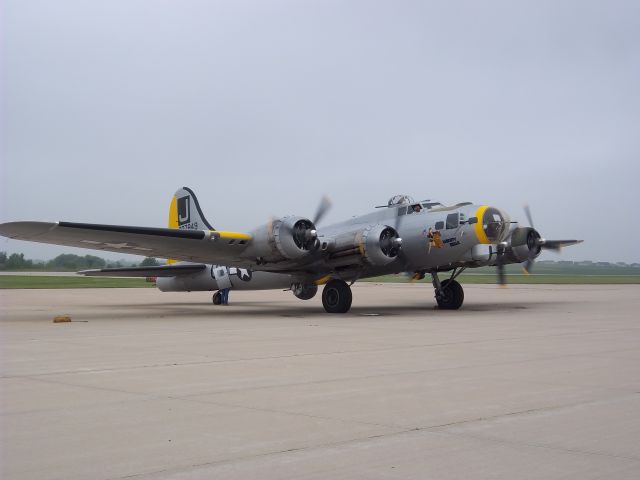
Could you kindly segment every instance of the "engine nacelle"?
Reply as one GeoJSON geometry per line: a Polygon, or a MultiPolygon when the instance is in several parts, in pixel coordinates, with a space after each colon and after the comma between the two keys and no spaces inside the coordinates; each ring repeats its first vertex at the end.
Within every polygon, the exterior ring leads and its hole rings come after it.
{"type": "Polygon", "coordinates": [[[519,263],[535,258],[541,254],[541,247],[539,243],[541,236],[536,230],[530,227],[519,227],[514,229],[505,253],[509,260],[519,263]]]}
{"type": "Polygon", "coordinates": [[[403,241],[393,227],[379,225],[371,225],[346,233],[341,234],[322,243],[322,249],[329,252],[328,263],[333,266],[349,265],[359,263],[365,263],[375,266],[383,266],[393,261],[398,255],[403,241]]]}
{"type": "Polygon", "coordinates": [[[258,259],[258,263],[276,262],[286,260],[299,260],[314,251],[318,248],[317,232],[312,221],[306,218],[297,216],[289,216],[281,218],[274,219],[264,226],[252,232],[252,242],[247,254],[254,256],[258,259]]]}

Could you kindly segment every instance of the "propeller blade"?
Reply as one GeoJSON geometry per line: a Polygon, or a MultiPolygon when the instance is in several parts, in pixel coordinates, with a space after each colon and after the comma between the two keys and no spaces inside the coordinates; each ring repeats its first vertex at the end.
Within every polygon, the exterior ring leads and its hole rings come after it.
{"type": "Polygon", "coordinates": [[[267,228],[268,236],[271,237],[273,230],[274,215],[270,215],[267,224],[267,228]]]}
{"type": "Polygon", "coordinates": [[[525,204],[524,207],[525,213],[527,217],[529,224],[532,228],[534,228],[534,224],[533,222],[531,213],[530,208],[528,204],[525,204]]]}
{"type": "Polygon", "coordinates": [[[496,263],[497,275],[497,279],[498,285],[502,286],[506,286],[507,284],[504,259],[504,247],[502,244],[498,244],[497,251],[497,259],[496,263]]]}
{"type": "Polygon", "coordinates": [[[523,269],[525,273],[527,275],[531,273],[533,268],[534,262],[535,264],[535,259],[533,258],[529,258],[523,265],[523,269]]]}
{"type": "Polygon", "coordinates": [[[328,196],[326,195],[322,197],[313,220],[313,225],[317,225],[330,209],[332,204],[328,196]]]}
{"type": "Polygon", "coordinates": [[[544,249],[559,251],[563,247],[569,246],[581,243],[584,241],[582,240],[551,240],[541,239],[538,244],[544,249]]]}
{"type": "Polygon", "coordinates": [[[503,263],[499,263],[498,265],[497,263],[497,275],[498,285],[502,286],[506,286],[507,284],[506,277],[505,268],[503,263]]]}
{"type": "Polygon", "coordinates": [[[406,272],[407,276],[411,277],[410,278],[409,283],[413,284],[414,283],[425,278],[425,274],[422,272],[406,272]]]}
{"type": "Polygon", "coordinates": [[[527,274],[531,273],[535,262],[536,257],[540,254],[540,250],[543,249],[558,251],[563,247],[581,243],[583,240],[547,240],[540,237],[539,233],[535,230],[530,208],[528,204],[524,204],[524,210],[530,226],[533,230],[530,234],[535,233],[535,237],[527,237],[527,245],[529,249],[529,254],[527,260],[522,265],[524,272],[527,274]]]}

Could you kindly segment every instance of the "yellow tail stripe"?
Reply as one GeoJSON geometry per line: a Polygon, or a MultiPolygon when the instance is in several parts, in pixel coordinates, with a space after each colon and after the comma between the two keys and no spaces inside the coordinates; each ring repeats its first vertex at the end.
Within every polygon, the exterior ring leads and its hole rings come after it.
{"type": "MultiPolygon", "coordinates": [[[[245,233],[229,231],[222,231],[212,230],[211,233],[213,238],[219,238],[231,240],[243,240],[247,241],[252,239],[251,235],[245,233]]],[[[177,203],[177,198],[174,194],[172,198],[169,211],[168,228],[173,229],[178,229],[179,227],[177,203]]],[[[166,264],[173,264],[177,262],[175,259],[168,259],[166,264]]]]}
{"type": "MultiPolygon", "coordinates": [[[[177,199],[175,195],[172,198],[169,211],[168,228],[173,229],[178,229],[178,222],[177,199]]],[[[167,264],[170,265],[176,263],[177,261],[173,259],[167,259],[167,264]]]]}
{"type": "Polygon", "coordinates": [[[177,199],[174,195],[171,201],[169,213],[168,228],[174,229],[178,229],[179,225],[178,222],[177,199]]]}

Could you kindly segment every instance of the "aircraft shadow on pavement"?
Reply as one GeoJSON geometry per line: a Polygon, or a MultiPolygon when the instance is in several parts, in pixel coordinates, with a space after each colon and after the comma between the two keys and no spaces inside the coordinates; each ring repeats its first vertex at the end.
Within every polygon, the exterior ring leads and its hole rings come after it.
{"type": "Polygon", "coordinates": [[[120,317],[124,319],[137,318],[145,319],[154,318],[163,319],[167,317],[176,318],[241,318],[246,319],[283,317],[298,318],[322,316],[331,319],[362,317],[397,317],[421,315],[430,319],[444,318],[452,316],[468,316],[480,312],[515,312],[523,310],[547,310],[552,306],[566,304],[560,301],[555,302],[546,300],[542,301],[486,303],[470,303],[455,311],[440,310],[434,304],[424,303],[379,306],[354,305],[347,314],[326,314],[321,304],[308,304],[297,307],[285,307],[267,302],[236,302],[227,307],[212,305],[208,303],[178,302],[154,304],[115,304],[97,306],[112,310],[108,315],[94,315],[95,319],[120,317]],[[119,312],[120,308],[127,311],[119,312]]]}

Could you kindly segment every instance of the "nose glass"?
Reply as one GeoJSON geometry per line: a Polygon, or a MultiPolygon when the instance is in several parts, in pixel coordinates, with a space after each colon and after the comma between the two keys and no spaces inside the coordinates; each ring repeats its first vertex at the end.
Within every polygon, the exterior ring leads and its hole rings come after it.
{"type": "Polygon", "coordinates": [[[496,208],[491,207],[485,210],[483,217],[483,229],[489,241],[494,242],[498,242],[505,236],[508,226],[508,221],[503,213],[496,208]]]}

